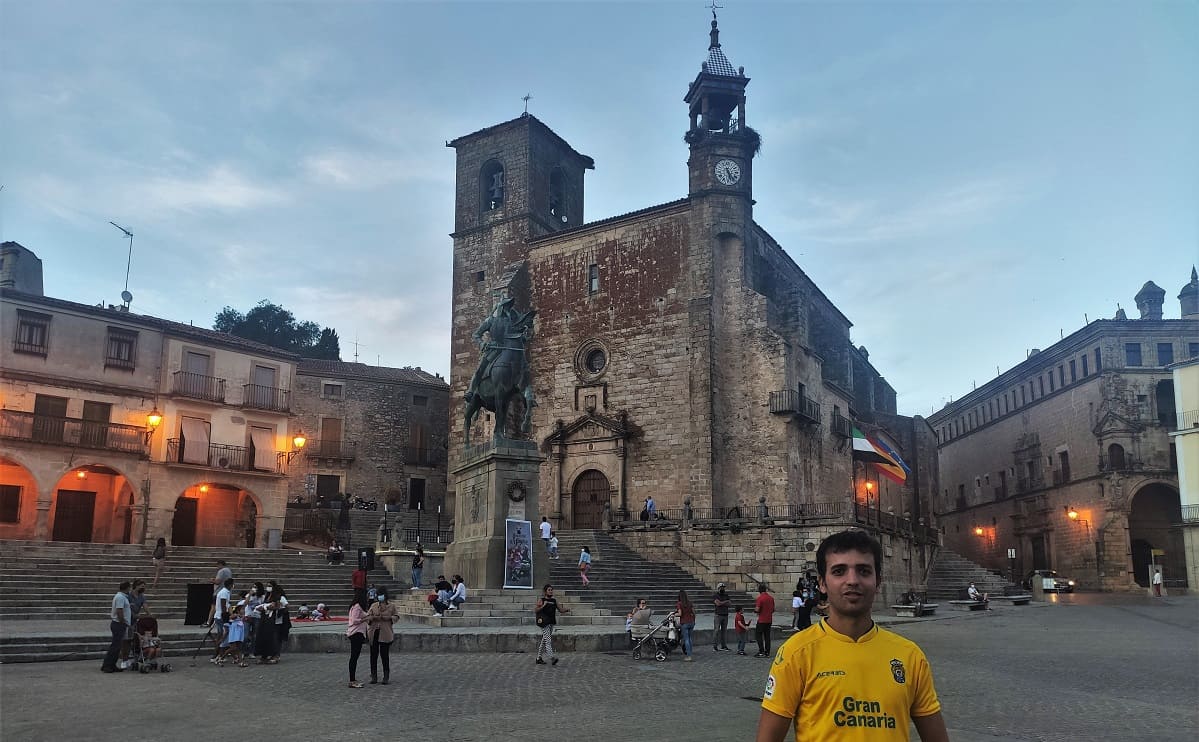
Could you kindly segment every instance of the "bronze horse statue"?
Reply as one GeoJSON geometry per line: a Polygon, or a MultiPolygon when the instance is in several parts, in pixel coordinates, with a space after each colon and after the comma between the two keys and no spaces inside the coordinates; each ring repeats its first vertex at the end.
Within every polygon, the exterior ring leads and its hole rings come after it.
{"type": "Polygon", "coordinates": [[[484,345],[484,355],[466,398],[465,425],[465,444],[469,446],[471,425],[481,408],[495,413],[494,440],[505,438],[510,404],[518,398],[523,399],[525,407],[520,429],[523,434],[530,430],[532,411],[535,404],[526,350],[534,309],[518,317],[511,307],[511,299],[506,299],[498,304],[494,313],[475,331],[474,338],[482,343],[482,334],[487,331],[491,340],[484,345]]]}

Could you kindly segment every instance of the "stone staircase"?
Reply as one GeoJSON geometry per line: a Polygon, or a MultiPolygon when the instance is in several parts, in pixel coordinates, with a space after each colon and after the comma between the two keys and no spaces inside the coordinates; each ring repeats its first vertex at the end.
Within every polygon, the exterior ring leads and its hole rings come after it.
{"type": "MultiPolygon", "coordinates": [[[[119,582],[139,578],[153,582],[152,546],[53,542],[0,541],[0,622],[42,619],[91,621],[103,626],[119,582]]],[[[246,589],[255,581],[276,580],[285,590],[290,602],[296,605],[324,602],[343,615],[353,596],[350,580],[353,567],[351,558],[342,566],[327,566],[323,550],[306,551],[192,547],[169,547],[167,565],[157,588],[148,588],[148,608],[159,618],[182,618],[186,611],[187,583],[211,583],[218,559],[225,559],[234,574],[238,589],[246,589]]],[[[398,593],[399,587],[381,566],[369,574],[368,580],[398,593]]]]}
{"type": "MultiPolygon", "coordinates": [[[[446,612],[443,617],[435,616],[426,598],[431,589],[404,591],[400,594],[388,598],[395,602],[404,621],[447,627],[535,626],[534,606],[541,590],[472,590],[468,588],[468,598],[461,610],[446,612]]],[[[616,616],[611,610],[599,608],[583,599],[591,597],[581,591],[554,591],[560,605],[571,610],[570,614],[560,613],[557,617],[557,625],[562,626],[596,625],[624,627],[624,612],[616,616]]]]}
{"type": "MultiPolygon", "coordinates": [[[[556,591],[565,591],[582,598],[622,619],[641,597],[647,599],[656,616],[663,616],[675,606],[679,590],[685,590],[699,614],[712,613],[714,609],[711,600],[716,586],[705,584],[675,564],[647,560],[603,531],[595,530],[558,531],[560,560],[550,560],[550,580],[556,591]],[[583,589],[577,567],[582,546],[590,548],[593,562],[589,575],[592,585],[583,589]]],[[[733,604],[752,608],[756,596],[729,591],[733,604]]],[[[544,548],[539,539],[535,545],[538,557],[544,557],[544,548]]],[[[782,610],[784,597],[775,593],[777,610],[782,610]]],[[[785,602],[789,605],[789,594],[785,602]]]]}
{"type": "Polygon", "coordinates": [[[990,571],[950,550],[943,548],[938,551],[927,580],[927,600],[931,602],[960,599],[970,582],[974,582],[976,586],[981,592],[1002,595],[1005,587],[1012,585],[1005,577],[996,572],[990,571]]]}

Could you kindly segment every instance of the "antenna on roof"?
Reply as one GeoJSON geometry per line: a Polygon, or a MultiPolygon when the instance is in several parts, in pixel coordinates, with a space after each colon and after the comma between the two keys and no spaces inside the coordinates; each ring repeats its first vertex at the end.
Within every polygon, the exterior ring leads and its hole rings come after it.
{"type": "Polygon", "coordinates": [[[524,102],[524,113],[527,114],[528,112],[528,101],[532,99],[533,97],[530,92],[521,98],[524,102]]]}
{"type": "Polygon", "coordinates": [[[358,334],[356,331],[355,336],[353,343],[355,349],[354,354],[354,362],[357,363],[359,356],[359,347],[368,347],[358,342],[358,334]]]}
{"type": "Polygon", "coordinates": [[[112,221],[108,222],[121,231],[129,240],[126,272],[124,289],[121,295],[126,307],[132,302],[132,296],[128,290],[129,278],[131,263],[132,245],[134,236],[132,232],[112,221]]]}

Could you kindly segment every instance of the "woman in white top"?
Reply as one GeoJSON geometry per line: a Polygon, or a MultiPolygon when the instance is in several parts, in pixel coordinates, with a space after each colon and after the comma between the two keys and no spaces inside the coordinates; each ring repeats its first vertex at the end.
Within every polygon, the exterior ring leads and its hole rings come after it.
{"type": "Polygon", "coordinates": [[[467,595],[465,583],[461,575],[455,575],[452,580],[454,586],[449,601],[449,610],[460,610],[461,604],[465,602],[467,595]]]}

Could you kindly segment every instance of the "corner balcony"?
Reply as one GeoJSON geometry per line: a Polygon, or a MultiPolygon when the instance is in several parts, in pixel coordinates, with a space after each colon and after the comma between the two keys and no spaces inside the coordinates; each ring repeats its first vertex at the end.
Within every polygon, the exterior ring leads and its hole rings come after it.
{"type": "Polygon", "coordinates": [[[275,387],[252,384],[245,384],[243,388],[243,399],[242,406],[246,408],[279,412],[290,412],[290,391],[275,387]]]}
{"type": "Polygon", "coordinates": [[[788,414],[792,415],[803,424],[819,424],[821,417],[819,404],[805,395],[802,391],[798,390],[787,389],[773,392],[769,396],[769,405],[771,414],[788,414]]]}
{"type": "Polygon", "coordinates": [[[0,438],[76,448],[84,448],[119,452],[145,456],[149,453],[146,444],[146,427],[63,417],[53,417],[11,410],[0,410],[0,438]]]}

